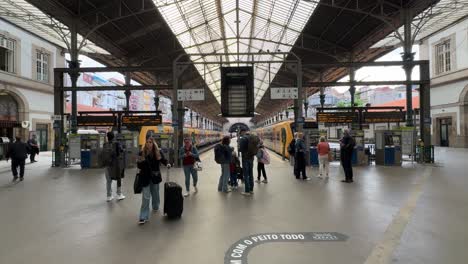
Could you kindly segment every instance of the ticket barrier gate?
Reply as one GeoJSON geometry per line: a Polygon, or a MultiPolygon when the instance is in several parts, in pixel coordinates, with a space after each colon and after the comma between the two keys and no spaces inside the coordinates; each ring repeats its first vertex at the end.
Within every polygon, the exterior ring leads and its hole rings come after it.
{"type": "Polygon", "coordinates": [[[375,159],[376,165],[393,166],[401,166],[402,162],[401,132],[397,130],[379,130],[375,132],[375,159]]]}
{"type": "Polygon", "coordinates": [[[80,158],[81,158],[80,164],[82,168],[98,168],[102,167],[102,162],[101,164],[100,158],[104,141],[104,134],[81,134],[80,137],[81,150],[81,154],[80,158]]]}

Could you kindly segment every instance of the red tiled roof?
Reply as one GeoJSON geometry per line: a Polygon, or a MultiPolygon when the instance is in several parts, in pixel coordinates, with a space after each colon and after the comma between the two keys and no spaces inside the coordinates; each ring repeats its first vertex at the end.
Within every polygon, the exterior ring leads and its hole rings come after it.
{"type": "MultiPolygon", "coordinates": [[[[405,112],[406,110],[406,99],[401,99],[397,100],[389,102],[383,104],[375,105],[371,105],[374,106],[378,107],[385,106],[397,106],[404,107],[405,112]]],[[[413,109],[420,109],[419,96],[414,96],[412,99],[412,103],[413,109]]]]}
{"type": "MultiPolygon", "coordinates": [[[[83,111],[109,111],[109,109],[108,109],[97,107],[90,106],[86,105],[78,104],[77,106],[77,110],[78,112],[83,111]]],[[[67,104],[66,107],[66,111],[67,113],[71,113],[71,104],[67,104]]]]}

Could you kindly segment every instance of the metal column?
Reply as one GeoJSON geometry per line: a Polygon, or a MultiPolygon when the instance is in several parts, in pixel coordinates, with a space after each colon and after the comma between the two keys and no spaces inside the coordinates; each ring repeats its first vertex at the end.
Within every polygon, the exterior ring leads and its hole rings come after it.
{"type": "Polygon", "coordinates": [[[426,162],[430,161],[431,153],[430,154],[431,138],[431,124],[430,101],[430,84],[429,82],[430,78],[429,67],[429,63],[425,63],[420,65],[420,80],[427,80],[429,81],[425,84],[420,85],[420,137],[424,144],[424,159],[426,162]]]}
{"type": "Polygon", "coordinates": [[[63,82],[63,73],[56,71],[54,71],[54,115],[61,117],[61,120],[55,120],[53,125],[54,131],[54,155],[55,157],[53,166],[57,167],[61,167],[65,166],[64,145],[65,145],[63,141],[65,137],[64,132],[64,117],[63,113],[64,109],[64,95],[62,90],[63,82]]]}
{"type": "Polygon", "coordinates": [[[187,66],[185,65],[177,65],[177,59],[173,64],[173,85],[172,108],[172,115],[174,131],[173,137],[174,157],[175,166],[181,166],[180,161],[178,153],[179,149],[182,145],[183,139],[184,115],[183,101],[177,101],[177,95],[178,91],[181,87],[179,80],[180,77],[183,73],[187,66]]]}
{"type": "MultiPolygon", "coordinates": [[[[71,80],[72,89],[71,102],[71,133],[77,133],[77,93],[76,89],[77,85],[77,80],[80,75],[78,71],[74,71],[69,73],[71,80]]],[[[74,19],[70,28],[71,40],[71,45],[70,56],[71,60],[69,63],[69,69],[77,69],[80,67],[78,59],[79,52],[78,48],[77,35],[77,21],[74,19]]]]}
{"type": "MultiPolygon", "coordinates": [[[[403,46],[404,52],[402,56],[403,62],[412,62],[414,59],[414,53],[412,53],[412,36],[411,27],[412,17],[410,9],[404,9],[402,13],[404,17],[404,41],[403,46]]],[[[412,94],[412,85],[408,82],[406,85],[406,101],[407,99],[406,106],[407,110],[406,111],[406,126],[410,127],[414,126],[413,117],[412,94]]],[[[406,80],[409,82],[411,81],[412,70],[415,65],[407,63],[403,66],[405,71],[406,76],[406,80]]]]}
{"type": "MultiPolygon", "coordinates": [[[[130,111],[130,106],[129,102],[131,94],[131,93],[130,89],[126,89],[124,93],[125,94],[126,102],[126,110],[127,112],[130,111]]],[[[125,84],[127,87],[130,86],[131,82],[131,77],[129,72],[125,73],[125,84]]]]}

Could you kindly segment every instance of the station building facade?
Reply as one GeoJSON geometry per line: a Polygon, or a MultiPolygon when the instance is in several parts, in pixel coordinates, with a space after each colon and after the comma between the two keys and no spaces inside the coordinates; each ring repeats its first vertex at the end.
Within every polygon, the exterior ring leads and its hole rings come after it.
{"type": "Polygon", "coordinates": [[[65,59],[63,49],[31,33],[4,20],[0,19],[0,137],[12,139],[16,136],[20,136],[25,140],[33,134],[37,135],[41,150],[50,150],[53,143],[53,128],[51,118],[53,114],[53,67],[65,67],[65,59]]]}
{"type": "Polygon", "coordinates": [[[437,146],[460,147],[468,147],[468,18],[466,18],[452,24],[446,28],[422,39],[420,47],[420,59],[430,60],[431,93],[432,143],[437,146]]]}

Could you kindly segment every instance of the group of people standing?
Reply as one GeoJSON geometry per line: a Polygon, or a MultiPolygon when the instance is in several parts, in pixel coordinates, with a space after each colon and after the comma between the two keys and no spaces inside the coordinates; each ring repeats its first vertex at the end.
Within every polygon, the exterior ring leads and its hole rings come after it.
{"type": "MultiPolygon", "coordinates": [[[[307,151],[302,132],[296,132],[293,139],[288,146],[288,151],[290,158],[290,163],[294,168],[293,172],[296,178],[297,179],[310,180],[310,178],[306,176],[306,158],[307,151]]],[[[352,160],[353,150],[355,145],[355,141],[351,136],[349,130],[344,130],[342,139],[340,141],[340,157],[342,166],[346,177],[341,182],[352,183],[353,181],[352,160]]],[[[321,136],[317,147],[319,166],[319,172],[317,176],[319,179],[323,178],[328,179],[329,175],[329,164],[333,159],[330,146],[325,137],[321,136]]]]}

